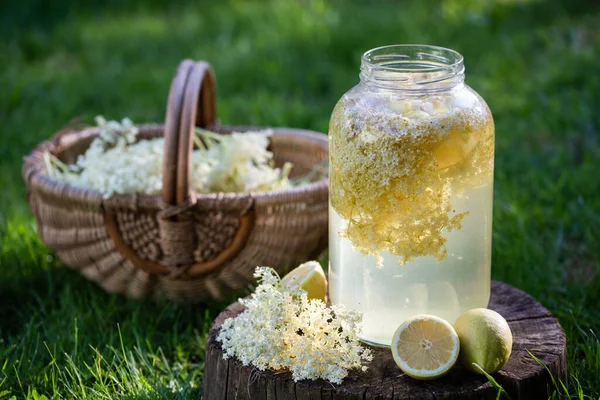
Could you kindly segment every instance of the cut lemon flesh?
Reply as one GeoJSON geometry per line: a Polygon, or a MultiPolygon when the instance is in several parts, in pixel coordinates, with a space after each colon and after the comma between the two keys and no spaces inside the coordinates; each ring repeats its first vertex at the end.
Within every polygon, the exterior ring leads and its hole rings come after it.
{"type": "Polygon", "coordinates": [[[447,321],[435,316],[422,314],[409,318],[400,325],[393,336],[391,348],[394,360],[403,372],[416,379],[434,379],[442,376],[450,370],[458,358],[460,347],[459,339],[454,329],[447,321]]]}
{"type": "Polygon", "coordinates": [[[444,169],[459,163],[466,158],[469,153],[471,152],[477,143],[476,135],[471,132],[466,132],[458,130],[454,130],[447,135],[437,149],[434,150],[434,156],[440,169],[444,169]]]}
{"type": "Polygon", "coordinates": [[[307,293],[309,299],[318,299],[326,301],[327,289],[327,280],[324,271],[321,266],[317,261],[309,261],[297,267],[282,278],[281,282],[284,286],[291,287],[297,285],[301,286],[307,293]]]}

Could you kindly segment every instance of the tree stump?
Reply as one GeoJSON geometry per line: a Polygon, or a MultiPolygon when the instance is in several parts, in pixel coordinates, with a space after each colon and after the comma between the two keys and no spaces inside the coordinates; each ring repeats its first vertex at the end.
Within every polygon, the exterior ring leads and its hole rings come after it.
{"type": "MultiPolygon", "coordinates": [[[[250,366],[244,367],[238,359],[223,360],[220,343],[215,340],[221,325],[226,318],[236,316],[245,309],[237,301],[219,315],[209,333],[206,352],[204,382],[204,396],[205,400],[238,399],[417,399],[496,399],[498,392],[484,376],[468,372],[457,364],[445,377],[431,381],[418,381],[407,376],[396,366],[389,349],[372,347],[374,358],[367,372],[351,371],[340,386],[322,380],[294,382],[289,372],[260,371],[250,366]]],[[[489,308],[498,312],[507,319],[513,334],[513,347],[510,359],[503,369],[494,375],[494,379],[507,391],[514,400],[521,399],[525,400],[546,399],[553,389],[551,376],[546,369],[531,357],[530,352],[548,367],[555,379],[564,379],[566,374],[565,335],[557,320],[544,307],[523,291],[501,282],[492,282],[489,308]]]]}

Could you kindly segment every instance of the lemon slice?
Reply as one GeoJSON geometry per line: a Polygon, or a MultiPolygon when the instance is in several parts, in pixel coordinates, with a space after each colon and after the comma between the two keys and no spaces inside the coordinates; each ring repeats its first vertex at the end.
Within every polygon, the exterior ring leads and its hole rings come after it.
{"type": "Polygon", "coordinates": [[[476,135],[469,131],[453,130],[444,139],[437,149],[435,149],[433,154],[438,164],[439,169],[445,169],[458,163],[462,162],[473,149],[477,143],[476,135]]]}
{"type": "Polygon", "coordinates": [[[407,319],[400,325],[393,336],[391,348],[394,360],[403,372],[416,379],[428,380],[440,377],[447,373],[455,363],[458,357],[460,348],[459,338],[453,327],[447,321],[435,316],[422,314],[407,319]]]}
{"type": "Polygon", "coordinates": [[[317,261],[309,261],[295,268],[282,278],[281,282],[283,286],[292,287],[298,285],[302,287],[307,293],[309,299],[318,299],[326,301],[327,289],[327,280],[324,271],[321,266],[317,261]]]}

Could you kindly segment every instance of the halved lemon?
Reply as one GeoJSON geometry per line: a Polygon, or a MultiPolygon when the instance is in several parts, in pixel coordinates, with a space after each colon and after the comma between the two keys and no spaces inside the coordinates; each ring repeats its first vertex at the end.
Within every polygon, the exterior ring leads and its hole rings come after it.
{"type": "Polygon", "coordinates": [[[282,285],[289,287],[300,285],[307,293],[309,299],[318,299],[326,301],[327,289],[327,280],[324,271],[321,266],[317,261],[309,261],[298,266],[283,277],[281,281],[282,285]]]}
{"type": "Polygon", "coordinates": [[[393,336],[391,348],[394,360],[403,372],[416,379],[426,380],[438,378],[447,373],[454,365],[458,357],[460,348],[459,338],[453,327],[447,321],[435,316],[423,314],[408,318],[400,325],[393,336]]]}

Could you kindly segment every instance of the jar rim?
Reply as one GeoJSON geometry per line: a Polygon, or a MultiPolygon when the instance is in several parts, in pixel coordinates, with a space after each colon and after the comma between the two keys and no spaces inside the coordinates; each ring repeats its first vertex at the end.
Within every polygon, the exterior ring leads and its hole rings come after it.
{"type": "Polygon", "coordinates": [[[437,70],[452,69],[455,67],[459,67],[463,64],[464,58],[460,53],[454,50],[440,46],[420,44],[396,44],[377,47],[366,51],[362,56],[362,62],[378,68],[390,71],[405,72],[433,72],[437,70]],[[402,66],[402,63],[421,61],[414,67],[402,66]],[[392,66],[387,65],[391,62],[392,66]]]}
{"type": "Polygon", "coordinates": [[[362,81],[382,89],[401,90],[416,93],[432,91],[442,91],[451,89],[464,82],[464,69],[463,56],[455,50],[433,45],[411,44],[397,44],[374,48],[364,53],[361,59],[361,68],[360,77],[362,81]]]}

